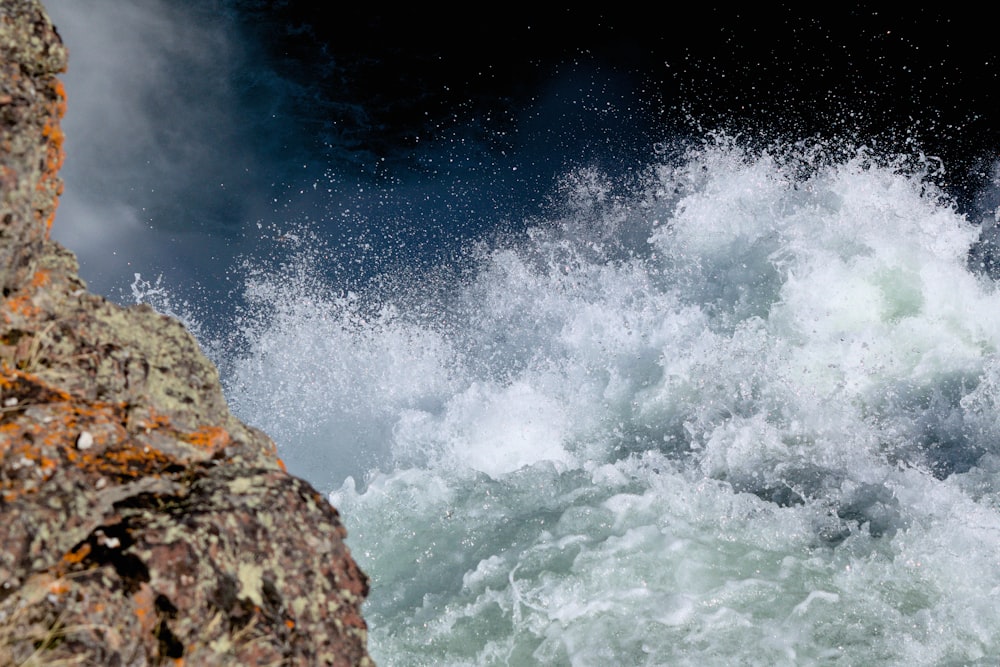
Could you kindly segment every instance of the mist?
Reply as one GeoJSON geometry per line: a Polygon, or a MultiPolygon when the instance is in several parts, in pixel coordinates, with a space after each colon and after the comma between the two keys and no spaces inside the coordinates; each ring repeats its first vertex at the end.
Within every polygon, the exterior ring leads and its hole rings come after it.
{"type": "Polygon", "coordinates": [[[246,117],[264,107],[248,108],[241,98],[248,92],[237,87],[247,57],[234,21],[217,3],[190,4],[155,0],[122,2],[115,0],[48,0],[45,6],[70,52],[69,67],[63,78],[69,100],[64,123],[66,158],[62,173],[65,185],[52,235],[78,255],[82,275],[92,290],[115,299],[127,298],[134,273],[162,277],[176,284],[212,284],[220,280],[231,255],[239,249],[244,229],[266,201],[270,175],[261,169],[263,148],[249,132],[264,120],[246,117]]]}

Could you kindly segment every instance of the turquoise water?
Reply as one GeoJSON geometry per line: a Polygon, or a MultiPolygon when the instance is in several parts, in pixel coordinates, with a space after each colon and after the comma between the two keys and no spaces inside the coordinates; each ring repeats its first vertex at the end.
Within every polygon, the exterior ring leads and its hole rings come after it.
{"type": "Polygon", "coordinates": [[[248,308],[222,365],[233,410],[274,436],[290,469],[312,481],[341,510],[349,531],[348,545],[373,582],[366,608],[372,654],[379,665],[872,665],[990,664],[1000,656],[1000,456],[1000,362],[1000,294],[967,260],[980,230],[931,185],[935,159],[889,157],[819,144],[751,152],[730,137],[717,135],[673,162],[653,165],[625,195],[594,169],[565,174],[553,215],[528,222],[526,232],[467,247],[458,268],[386,277],[367,291],[345,292],[319,270],[325,250],[320,239],[298,234],[291,262],[243,271],[248,308]]]}

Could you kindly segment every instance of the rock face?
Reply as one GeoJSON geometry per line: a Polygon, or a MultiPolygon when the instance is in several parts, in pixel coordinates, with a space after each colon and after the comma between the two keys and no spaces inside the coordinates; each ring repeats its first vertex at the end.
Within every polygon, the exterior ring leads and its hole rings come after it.
{"type": "Polygon", "coordinates": [[[182,325],[145,307],[123,309],[87,292],[72,254],[47,238],[61,188],[63,89],[56,75],[66,67],[67,52],[38,0],[2,0],[0,8],[0,458],[0,665],[372,665],[366,651],[366,625],[359,612],[369,584],[349,554],[338,514],[309,484],[286,473],[268,436],[240,422],[228,412],[215,369],[182,325]]]}

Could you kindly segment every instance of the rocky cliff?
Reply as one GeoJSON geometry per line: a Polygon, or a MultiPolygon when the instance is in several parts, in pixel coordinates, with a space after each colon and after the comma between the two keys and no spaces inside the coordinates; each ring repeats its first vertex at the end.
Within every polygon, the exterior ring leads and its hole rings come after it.
{"type": "Polygon", "coordinates": [[[286,473],[268,436],[239,422],[229,413],[214,368],[182,325],[145,307],[120,308],[89,292],[77,275],[75,256],[48,238],[62,184],[57,173],[62,159],[60,121],[66,101],[57,75],[65,69],[68,53],[38,0],[2,0],[0,8],[0,458],[0,665],[371,665],[366,650],[366,625],[359,611],[369,584],[344,545],[345,531],[336,512],[309,484],[286,473]]]}

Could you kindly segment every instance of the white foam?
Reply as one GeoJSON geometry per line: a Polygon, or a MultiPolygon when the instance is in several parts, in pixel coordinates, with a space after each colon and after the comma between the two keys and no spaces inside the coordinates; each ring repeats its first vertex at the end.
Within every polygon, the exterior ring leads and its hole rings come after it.
{"type": "Polygon", "coordinates": [[[241,414],[276,435],[283,450],[314,483],[327,489],[347,520],[353,552],[374,580],[366,611],[378,664],[679,664],[962,663],[1000,652],[1000,615],[989,601],[1000,585],[995,555],[1000,526],[998,478],[1000,297],[991,283],[967,270],[966,256],[977,231],[918,175],[864,153],[838,164],[809,163],[804,177],[782,156],[755,156],[726,140],[692,153],[684,163],[652,169],[646,190],[616,202],[591,171],[573,181],[564,217],[538,223],[520,244],[482,249],[469,258],[478,268],[461,279],[378,289],[348,298],[300,267],[251,281],[259,314],[248,326],[242,356],[232,362],[228,393],[241,414]]]}

